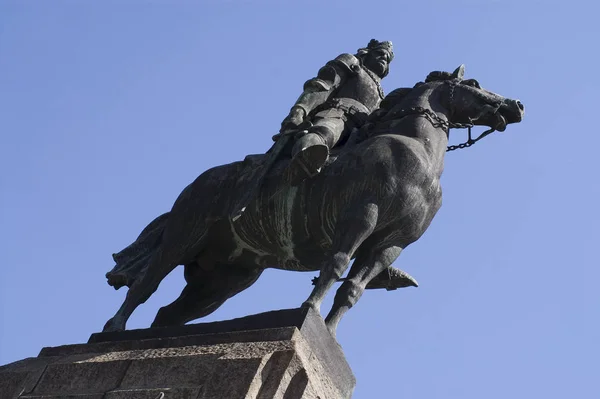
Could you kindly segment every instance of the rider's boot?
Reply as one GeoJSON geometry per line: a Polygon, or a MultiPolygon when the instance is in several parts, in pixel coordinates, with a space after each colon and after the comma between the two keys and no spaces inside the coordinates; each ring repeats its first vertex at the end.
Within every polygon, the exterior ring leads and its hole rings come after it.
{"type": "Polygon", "coordinates": [[[296,187],[306,179],[316,176],[321,170],[328,158],[329,154],[329,148],[325,139],[319,133],[308,133],[298,138],[292,149],[292,159],[288,167],[288,178],[291,185],[296,187]]]}

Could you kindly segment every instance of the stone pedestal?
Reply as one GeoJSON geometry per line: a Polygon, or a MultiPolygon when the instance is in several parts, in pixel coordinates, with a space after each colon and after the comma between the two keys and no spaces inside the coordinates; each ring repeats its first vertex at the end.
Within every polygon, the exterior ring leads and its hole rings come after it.
{"type": "Polygon", "coordinates": [[[302,398],[337,399],[350,398],[355,384],[355,379],[338,344],[327,331],[320,316],[304,308],[270,312],[227,321],[197,324],[179,327],[157,328],[110,333],[93,334],[87,344],[81,344],[44,348],[37,358],[29,358],[0,367],[0,398],[4,398],[159,399],[163,398],[218,399],[298,399],[302,398]]]}

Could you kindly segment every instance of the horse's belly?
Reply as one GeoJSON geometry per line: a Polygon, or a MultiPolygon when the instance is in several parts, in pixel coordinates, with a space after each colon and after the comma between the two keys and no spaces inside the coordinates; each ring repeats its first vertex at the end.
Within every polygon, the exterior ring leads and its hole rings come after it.
{"type": "Polygon", "coordinates": [[[303,251],[298,248],[304,245],[307,235],[305,228],[298,217],[301,212],[302,203],[296,200],[300,189],[288,187],[278,190],[272,189],[267,185],[249,206],[240,218],[232,224],[232,230],[237,249],[235,257],[245,251],[249,251],[255,254],[258,263],[266,268],[301,271],[318,270],[311,262],[301,262],[301,257],[296,254],[303,251]]]}

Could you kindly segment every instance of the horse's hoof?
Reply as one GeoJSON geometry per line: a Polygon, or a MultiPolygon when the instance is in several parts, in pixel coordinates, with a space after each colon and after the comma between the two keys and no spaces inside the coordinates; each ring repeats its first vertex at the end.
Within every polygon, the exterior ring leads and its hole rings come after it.
{"type": "Polygon", "coordinates": [[[336,341],[337,343],[336,333],[336,329],[334,328],[330,328],[332,327],[327,326],[327,328],[330,334],[336,341]]]}
{"type": "Polygon", "coordinates": [[[302,303],[301,308],[307,309],[311,309],[317,313],[318,314],[320,314],[320,308],[313,303],[309,301],[305,301],[307,302],[302,303]]]}
{"type": "Polygon", "coordinates": [[[167,309],[166,311],[164,306],[163,308],[159,309],[155,318],[151,325],[151,328],[163,327],[167,327],[173,325],[175,324],[169,322],[169,317],[170,315],[167,309]]]}
{"type": "Polygon", "coordinates": [[[115,318],[110,318],[112,319],[108,320],[103,329],[102,332],[115,332],[122,331],[124,330],[124,326],[120,326],[114,319],[115,318]]]}

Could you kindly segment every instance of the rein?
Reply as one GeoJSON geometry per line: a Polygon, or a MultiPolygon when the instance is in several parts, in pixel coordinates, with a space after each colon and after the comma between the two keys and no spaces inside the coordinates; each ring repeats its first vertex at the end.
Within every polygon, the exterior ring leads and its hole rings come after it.
{"type": "MultiPolygon", "coordinates": [[[[450,122],[442,118],[429,109],[421,107],[410,107],[412,108],[402,109],[398,112],[402,117],[410,115],[419,115],[424,117],[436,128],[440,127],[444,129],[449,137],[449,131],[451,128],[464,129],[464,128],[468,129],[468,139],[466,142],[455,145],[447,146],[446,152],[453,151],[459,149],[467,148],[473,145],[478,141],[490,134],[496,131],[495,128],[491,128],[485,131],[473,140],[471,129],[474,125],[471,123],[465,123],[467,124],[450,122]]],[[[456,86],[455,82],[448,81],[446,83],[450,85],[450,93],[449,97],[450,106],[453,107],[454,101],[454,90],[456,86]]]]}
{"type": "Polygon", "coordinates": [[[422,116],[426,119],[436,128],[441,127],[449,134],[449,129],[453,128],[464,129],[464,128],[468,129],[468,139],[466,142],[456,145],[447,146],[446,152],[453,151],[453,150],[466,148],[471,146],[486,136],[494,132],[494,127],[487,130],[474,139],[472,137],[471,129],[474,125],[470,123],[466,124],[450,122],[442,118],[432,111],[426,108],[420,107],[412,107],[410,108],[400,110],[399,113],[403,117],[410,115],[418,115],[422,116]]]}
{"type": "Polygon", "coordinates": [[[471,146],[484,137],[494,132],[496,130],[493,128],[491,128],[485,131],[475,139],[472,139],[471,132],[471,127],[473,126],[467,126],[468,130],[468,139],[466,142],[456,145],[452,145],[448,146],[446,152],[453,151],[453,150],[466,148],[471,146]]]}

